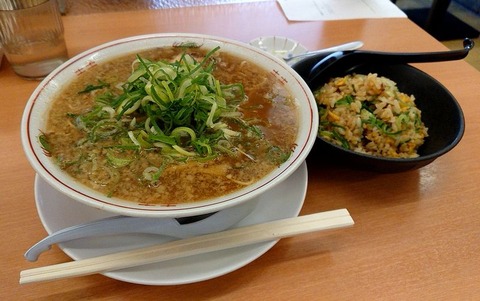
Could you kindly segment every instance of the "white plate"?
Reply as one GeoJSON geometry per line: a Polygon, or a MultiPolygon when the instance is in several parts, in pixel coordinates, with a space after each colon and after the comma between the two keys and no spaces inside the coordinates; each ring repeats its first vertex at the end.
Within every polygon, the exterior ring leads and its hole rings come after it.
{"type": "MultiPolygon", "coordinates": [[[[272,54],[282,59],[286,54],[290,52],[294,55],[297,55],[305,53],[308,51],[306,47],[294,40],[289,38],[277,36],[271,36],[267,37],[260,37],[253,40],[249,42],[249,44],[272,54]]],[[[288,63],[291,64],[296,60],[293,60],[288,63]]]]}
{"type": "MultiPolygon", "coordinates": [[[[192,283],[209,279],[229,273],[246,265],[262,255],[275,245],[276,241],[263,243],[179,259],[106,273],[105,276],[127,282],[150,285],[168,285],[192,283]]],[[[298,216],[304,201],[307,187],[307,170],[305,161],[290,177],[270,190],[257,197],[258,204],[252,213],[233,228],[258,223],[298,216]]],[[[75,201],[55,190],[37,175],[35,183],[35,196],[38,213],[47,232],[51,233],[69,226],[111,216],[111,214],[75,201]]],[[[77,260],[169,241],[168,237],[157,235],[125,234],[112,236],[80,239],[62,244],[61,249],[72,258],[77,260]]]]}

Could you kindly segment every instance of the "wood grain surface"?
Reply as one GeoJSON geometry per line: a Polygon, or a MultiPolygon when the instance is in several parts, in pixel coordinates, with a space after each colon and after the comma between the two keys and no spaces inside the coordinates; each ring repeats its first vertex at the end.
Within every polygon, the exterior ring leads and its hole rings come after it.
{"type": "MultiPolygon", "coordinates": [[[[466,131],[463,139],[456,148],[430,165],[418,170],[395,174],[379,174],[326,164],[319,154],[312,154],[308,161],[309,179],[307,195],[302,215],[347,207],[356,223],[354,227],[284,239],[265,254],[247,266],[221,277],[193,284],[173,286],[148,286],[126,283],[98,275],[34,284],[18,285],[20,270],[68,261],[68,257],[56,246],[33,264],[24,260],[23,253],[46,234],[35,208],[33,184],[35,174],[24,155],[20,139],[20,122],[25,104],[39,82],[22,80],[14,74],[5,60],[0,69],[1,100],[0,121],[0,163],[0,234],[0,255],[2,266],[0,277],[0,300],[282,300],[478,300],[480,293],[480,163],[478,159],[480,144],[480,103],[478,99],[480,72],[462,61],[416,65],[445,85],[459,101],[465,113],[466,131]]],[[[267,2],[120,12],[109,12],[69,15],[63,17],[69,54],[73,56],[96,45],[116,39],[140,34],[164,32],[188,32],[218,35],[246,42],[258,36],[279,35],[294,38],[311,50],[353,40],[363,40],[367,49],[394,51],[439,51],[447,48],[407,19],[377,19],[319,22],[288,22],[275,0],[267,2]]]]}

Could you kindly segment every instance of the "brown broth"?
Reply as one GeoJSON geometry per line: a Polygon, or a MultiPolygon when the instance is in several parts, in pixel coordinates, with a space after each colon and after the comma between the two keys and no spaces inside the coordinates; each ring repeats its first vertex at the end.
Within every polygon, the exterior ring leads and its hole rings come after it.
{"type": "MultiPolygon", "coordinates": [[[[136,160],[125,167],[115,168],[109,165],[104,147],[101,143],[91,146],[79,146],[78,141],[85,138],[85,134],[76,127],[67,115],[84,113],[92,109],[95,96],[102,91],[94,91],[84,94],[78,94],[87,84],[95,84],[99,80],[110,83],[124,82],[131,72],[131,62],[135,59],[135,54],[125,56],[93,67],[81,74],[63,90],[55,100],[50,111],[45,134],[52,148],[51,153],[52,158],[58,161],[62,168],[78,181],[105,194],[143,204],[174,204],[198,201],[227,194],[253,183],[264,177],[278,166],[278,162],[271,162],[269,151],[272,145],[286,152],[293,150],[298,129],[298,114],[295,103],[284,85],[266,70],[260,68],[247,61],[221,51],[215,54],[216,66],[214,75],[222,84],[242,83],[248,98],[238,107],[245,121],[260,128],[263,132],[265,138],[255,139],[242,132],[242,139],[234,140],[236,146],[249,156],[244,155],[236,157],[222,155],[210,161],[202,162],[191,160],[170,163],[154,186],[142,179],[142,172],[149,166],[160,166],[165,159],[154,151],[144,150],[140,152],[130,151],[136,160]]],[[[141,54],[141,56],[153,60],[173,60],[181,53],[181,49],[170,47],[154,49],[141,54]]],[[[188,49],[188,53],[201,58],[206,52],[200,49],[188,49]]],[[[235,130],[242,131],[241,127],[231,121],[230,127],[235,130]]]]}

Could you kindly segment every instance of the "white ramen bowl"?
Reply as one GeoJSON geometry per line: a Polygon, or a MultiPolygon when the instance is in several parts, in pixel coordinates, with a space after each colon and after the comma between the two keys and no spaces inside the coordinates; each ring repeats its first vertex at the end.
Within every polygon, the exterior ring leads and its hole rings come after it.
{"type": "Polygon", "coordinates": [[[192,216],[214,212],[243,203],[263,193],[284,180],[294,172],[306,158],[316,139],[318,123],[318,116],[316,104],[312,93],[302,78],[285,63],[272,55],[250,45],[240,42],[223,38],[196,34],[186,34],[172,33],[136,36],[110,42],[88,50],[72,58],[56,69],[40,83],[29,99],[24,112],[21,126],[22,142],[27,157],[34,170],[53,187],[73,199],[87,205],[118,214],[133,216],[152,217],[173,217],[192,216]],[[125,54],[134,53],[157,47],[167,47],[186,42],[193,42],[207,49],[211,49],[217,46],[221,47],[220,51],[227,52],[256,64],[276,75],[285,84],[297,101],[300,121],[295,150],[287,161],[261,180],[245,188],[223,196],[198,202],[181,204],[173,206],[159,205],[144,205],[129,201],[107,196],[90,188],[78,182],[58,167],[53,160],[45,155],[37,138],[44,130],[49,109],[56,94],[60,93],[62,88],[79,74],[94,65],[99,64],[125,54]]]}

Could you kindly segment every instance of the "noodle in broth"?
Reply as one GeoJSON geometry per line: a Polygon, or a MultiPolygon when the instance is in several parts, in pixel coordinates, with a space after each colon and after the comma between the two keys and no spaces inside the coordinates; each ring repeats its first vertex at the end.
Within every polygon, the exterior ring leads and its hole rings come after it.
{"type": "MultiPolygon", "coordinates": [[[[162,204],[169,205],[200,201],[230,193],[253,183],[264,177],[286,160],[294,148],[298,127],[298,114],[295,103],[286,87],[272,74],[245,60],[221,51],[210,52],[198,47],[165,47],[125,56],[89,68],[70,83],[55,99],[49,113],[46,130],[40,137],[46,152],[64,170],[78,181],[107,195],[143,204],[162,204]],[[138,93],[133,90],[126,91],[126,83],[143,64],[160,62],[165,68],[169,85],[174,83],[169,78],[169,66],[177,66],[182,59],[204,69],[211,68],[211,75],[204,76],[220,94],[212,98],[220,101],[219,107],[225,102],[225,109],[217,114],[210,106],[205,112],[208,125],[198,125],[196,117],[204,113],[192,113],[190,123],[195,123],[191,131],[185,126],[163,121],[155,123],[145,112],[158,115],[164,105],[143,96],[144,101],[125,101],[115,108],[111,103],[138,93]],[[137,111],[129,112],[128,106],[134,107],[138,105],[137,111]]],[[[145,74],[127,88],[147,82],[145,74]]],[[[170,106],[185,100],[186,96],[172,99],[170,106]]],[[[179,110],[182,114],[193,107],[189,104],[179,110]]],[[[139,93],[148,90],[148,86],[140,88],[139,93]]],[[[206,88],[197,88],[204,93],[206,88]]]]}

